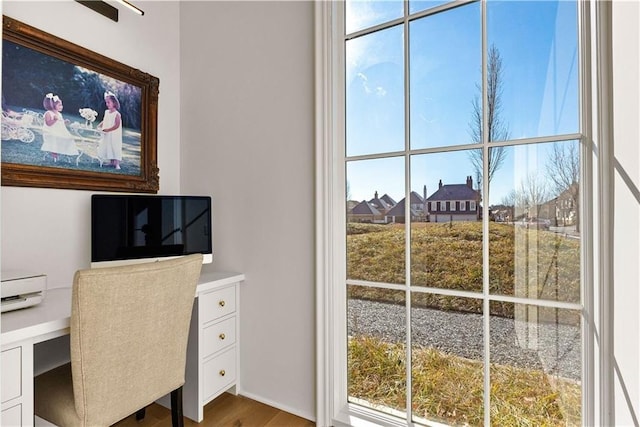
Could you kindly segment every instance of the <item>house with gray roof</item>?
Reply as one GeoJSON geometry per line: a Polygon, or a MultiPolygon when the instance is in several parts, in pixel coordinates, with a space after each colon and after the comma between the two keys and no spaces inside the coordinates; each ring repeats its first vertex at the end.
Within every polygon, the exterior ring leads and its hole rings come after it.
{"type": "Polygon", "coordinates": [[[427,198],[426,202],[428,214],[431,222],[468,221],[476,221],[480,218],[481,206],[480,207],[481,197],[479,190],[473,189],[473,180],[471,176],[466,176],[466,184],[443,184],[441,179],[439,182],[439,189],[427,198]]]}
{"type": "MultiPolygon", "coordinates": [[[[410,192],[410,219],[412,222],[419,221],[424,221],[426,217],[424,211],[424,207],[425,203],[424,198],[414,191],[410,192]]],[[[387,222],[402,223],[406,222],[405,203],[405,198],[404,198],[386,213],[387,218],[387,222]]]]}
{"type": "Polygon", "coordinates": [[[374,193],[374,198],[370,199],[368,203],[383,214],[385,213],[395,205],[395,204],[388,203],[386,199],[385,201],[385,195],[389,199],[391,198],[385,194],[382,198],[378,198],[378,193],[376,190],[374,193]]]}
{"type": "Polygon", "coordinates": [[[348,222],[382,223],[386,222],[385,221],[385,214],[381,212],[375,207],[370,203],[364,200],[355,206],[348,212],[347,219],[348,222]]]}
{"type": "Polygon", "coordinates": [[[396,201],[387,194],[386,193],[379,199],[381,200],[388,204],[391,207],[395,206],[397,203],[396,201]]]}

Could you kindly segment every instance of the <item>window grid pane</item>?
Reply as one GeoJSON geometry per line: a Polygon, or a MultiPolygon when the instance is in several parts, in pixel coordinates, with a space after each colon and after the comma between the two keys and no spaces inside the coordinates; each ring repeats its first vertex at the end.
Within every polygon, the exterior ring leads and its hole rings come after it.
{"type": "MultiPolygon", "coordinates": [[[[397,356],[404,343],[399,334],[375,344],[410,372],[410,378],[392,376],[396,382],[409,385],[407,402],[389,404],[387,413],[399,417],[410,404],[413,422],[433,421],[470,425],[501,424],[522,410],[524,419],[550,425],[579,425],[581,421],[581,381],[560,371],[547,372],[518,368],[519,387],[540,378],[561,396],[554,404],[561,409],[542,418],[522,407],[500,408],[502,419],[493,411],[516,391],[504,388],[503,374],[514,369],[500,354],[500,321],[512,324],[513,331],[564,330],[566,325],[580,332],[580,311],[495,301],[493,296],[577,304],[581,303],[581,245],[578,180],[557,182],[552,179],[575,165],[580,169],[579,142],[566,140],[569,134],[579,138],[577,6],[575,2],[547,2],[535,19],[545,23],[538,32],[549,31],[551,45],[539,42],[542,52],[528,51],[524,66],[513,55],[509,43],[525,43],[516,36],[500,28],[509,26],[501,15],[504,1],[486,2],[488,24],[487,69],[480,74],[469,69],[464,83],[450,69],[437,78],[430,60],[447,61],[447,54],[430,52],[430,43],[447,46],[456,60],[464,56],[451,38],[437,36],[439,27],[444,35],[449,15],[451,28],[461,29],[453,23],[466,12],[477,13],[477,31],[466,44],[470,51],[480,47],[480,3],[474,3],[408,21],[407,28],[391,27],[396,33],[395,54],[370,51],[374,58],[395,57],[394,70],[397,79],[404,37],[409,33],[407,79],[411,96],[385,99],[383,115],[373,116],[370,98],[356,107],[349,100],[365,94],[387,94],[384,87],[371,84],[368,73],[357,73],[347,47],[347,162],[365,162],[367,157],[384,158],[387,151],[409,165],[390,180],[407,179],[406,185],[388,183],[386,187],[368,189],[367,204],[375,206],[381,194],[398,200],[379,223],[378,238],[396,228],[397,237],[388,234],[365,247],[371,252],[357,259],[352,255],[363,250],[348,245],[348,279],[376,282],[376,288],[350,285],[350,304],[366,300],[386,304],[405,304],[403,314],[410,316],[411,360],[397,356]],[[459,378],[446,383],[468,384],[464,391],[480,401],[463,409],[464,403],[444,401],[437,394],[444,388],[430,389],[432,365],[424,365],[424,355],[430,352],[443,360],[441,345],[424,345],[420,335],[439,328],[419,322],[421,311],[429,308],[443,319],[452,313],[474,313],[488,318],[490,344],[459,378]],[[466,96],[450,94],[449,108],[460,116],[453,120],[430,115],[425,102],[436,84],[471,87],[466,96]],[[441,199],[431,197],[443,186],[468,185],[479,193],[475,200],[453,195],[441,199]],[[455,145],[483,143],[482,122],[489,125],[486,138],[488,158],[484,160],[482,150],[456,149],[455,145]],[[432,288],[480,293],[480,299],[443,296],[432,288]],[[407,301],[404,292],[384,288],[381,283],[419,287],[420,292],[410,291],[411,300],[407,301]],[[395,260],[381,268],[380,258],[370,251],[375,248],[382,254],[396,252],[395,260]],[[404,145],[404,113],[409,114],[409,146],[404,145]],[[439,168],[464,177],[433,178],[439,168]],[[491,391],[491,396],[484,395],[483,376],[490,373],[491,391]],[[530,88],[519,82],[527,72],[535,74],[530,88]],[[434,86],[422,93],[419,79],[435,81],[434,86]],[[370,131],[391,118],[396,121],[381,132],[370,131]],[[435,226],[448,227],[449,237],[438,237],[435,226]],[[426,400],[439,403],[438,410],[425,409],[426,400]],[[481,313],[482,300],[489,301],[489,313],[481,313]],[[466,109],[452,102],[467,97],[466,109]],[[409,284],[404,279],[406,261],[410,270],[409,284]],[[489,263],[483,264],[483,246],[487,252],[489,263]],[[445,263],[453,251],[456,262],[445,263]],[[482,92],[488,96],[483,113],[482,92]],[[563,142],[547,142],[557,135],[563,142]],[[366,265],[359,274],[352,267],[366,265]],[[548,313],[555,313],[555,327],[548,313]],[[488,86],[481,92],[484,77],[488,86]],[[482,412],[490,406],[492,415],[482,412]],[[443,161],[424,161],[442,157],[443,161]],[[356,80],[360,95],[354,90],[356,80]]],[[[448,334],[449,341],[473,347],[472,342],[482,341],[482,333],[470,337],[462,328],[448,334]]],[[[363,399],[351,393],[356,379],[349,377],[351,401],[380,411],[385,399],[363,399]]],[[[578,332],[570,349],[576,365],[582,367],[581,337],[578,332]]],[[[410,2],[409,14],[440,5],[446,2],[410,2]]],[[[350,367],[358,364],[351,346],[357,342],[350,339],[350,367]]],[[[536,2],[523,2],[522,8],[535,7],[536,2]]],[[[396,79],[393,85],[398,96],[400,85],[396,79]]],[[[564,363],[556,353],[555,363],[564,363]]],[[[355,215],[347,212],[350,223],[355,215]]],[[[458,68],[465,69],[462,59],[458,68]]]]}

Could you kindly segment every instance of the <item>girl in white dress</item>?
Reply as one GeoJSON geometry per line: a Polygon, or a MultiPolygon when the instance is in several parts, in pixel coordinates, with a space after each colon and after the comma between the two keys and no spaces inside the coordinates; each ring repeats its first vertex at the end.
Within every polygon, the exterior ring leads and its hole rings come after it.
{"type": "Polygon", "coordinates": [[[43,107],[47,110],[44,115],[43,134],[43,143],[41,147],[42,151],[50,152],[54,162],[58,161],[58,154],[73,155],[78,155],[79,153],[72,135],[71,135],[66,126],[65,121],[61,113],[63,106],[62,100],[56,95],[52,93],[47,93],[43,101],[43,107]]]}
{"type": "Polygon", "coordinates": [[[98,149],[98,156],[101,160],[106,159],[110,159],[110,165],[117,169],[121,169],[120,162],[122,159],[122,130],[121,115],[119,112],[120,105],[116,95],[109,91],[105,92],[104,97],[107,108],[105,112],[103,121],[98,125],[98,129],[102,130],[103,134],[98,149]]]}

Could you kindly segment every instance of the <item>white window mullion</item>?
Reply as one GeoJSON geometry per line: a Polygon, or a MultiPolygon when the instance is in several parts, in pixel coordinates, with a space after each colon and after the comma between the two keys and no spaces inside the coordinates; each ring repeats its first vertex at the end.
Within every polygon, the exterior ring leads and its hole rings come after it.
{"type": "Polygon", "coordinates": [[[482,87],[482,138],[483,162],[482,195],[484,200],[483,207],[483,219],[482,223],[483,235],[483,328],[484,332],[483,339],[484,359],[483,357],[484,383],[484,425],[490,426],[490,411],[491,407],[490,396],[490,312],[489,287],[489,244],[488,203],[489,199],[488,166],[488,142],[489,138],[488,125],[488,92],[487,53],[488,49],[486,17],[486,1],[481,1],[481,21],[482,87]]]}
{"type": "Polygon", "coordinates": [[[613,94],[611,29],[612,23],[612,2],[595,2],[596,16],[596,31],[597,95],[598,133],[597,137],[598,157],[598,199],[599,211],[598,226],[599,262],[600,266],[598,279],[599,285],[599,355],[600,360],[599,385],[600,392],[599,401],[600,415],[599,419],[600,425],[615,425],[615,369],[613,333],[614,306],[613,289],[614,272],[613,249],[614,199],[613,194],[614,184],[613,119],[612,92],[613,94]]]}
{"type": "MultiPolygon", "coordinates": [[[[582,302],[586,313],[594,313],[594,253],[593,212],[594,200],[592,172],[593,168],[592,153],[593,130],[592,111],[592,95],[591,86],[592,82],[591,65],[591,34],[589,30],[591,23],[591,2],[581,2],[578,9],[579,21],[580,71],[579,75],[580,85],[580,130],[584,137],[580,139],[580,150],[582,161],[580,174],[581,190],[579,195],[580,205],[580,220],[583,234],[581,259],[582,265],[581,271],[582,295],[582,302]]],[[[582,326],[582,357],[584,361],[582,370],[583,386],[582,405],[583,425],[595,425],[595,362],[594,358],[595,332],[594,324],[583,319],[582,326]]]]}
{"type": "Polygon", "coordinates": [[[406,345],[406,413],[407,423],[410,424],[412,417],[412,351],[411,328],[411,170],[410,141],[410,54],[409,50],[410,42],[408,14],[408,2],[404,1],[404,37],[403,41],[404,55],[404,109],[405,139],[405,254],[405,311],[406,327],[405,331],[406,345]]]}

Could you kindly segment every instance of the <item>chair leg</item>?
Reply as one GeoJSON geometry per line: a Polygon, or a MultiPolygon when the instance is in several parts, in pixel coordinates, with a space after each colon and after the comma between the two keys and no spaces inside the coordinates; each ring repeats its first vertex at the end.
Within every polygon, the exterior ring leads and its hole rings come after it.
{"type": "Polygon", "coordinates": [[[183,407],[182,405],[183,401],[182,394],[182,386],[171,392],[171,403],[172,425],[174,427],[184,427],[183,411],[183,407]]]}
{"type": "Polygon", "coordinates": [[[146,414],[146,407],[137,411],[135,415],[136,421],[140,421],[144,419],[146,414]]]}

